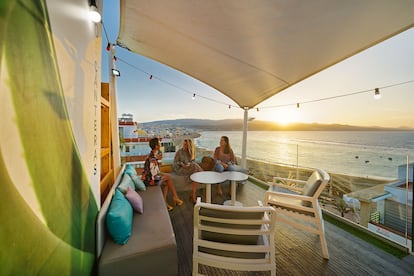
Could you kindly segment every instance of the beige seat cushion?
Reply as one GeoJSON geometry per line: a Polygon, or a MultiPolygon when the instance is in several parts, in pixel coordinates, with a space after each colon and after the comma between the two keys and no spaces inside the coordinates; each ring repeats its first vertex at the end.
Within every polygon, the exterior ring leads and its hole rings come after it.
{"type": "MultiPolygon", "coordinates": [[[[307,181],[303,188],[303,192],[302,193],[303,195],[313,197],[315,193],[321,184],[323,180],[321,175],[318,171],[314,171],[307,181]]],[[[311,203],[307,201],[303,201],[302,204],[304,206],[311,206],[311,203]]]]}
{"type": "MultiPolygon", "coordinates": [[[[211,241],[230,244],[257,245],[263,245],[263,238],[259,235],[242,235],[230,234],[211,232],[203,230],[201,234],[203,240],[211,241]]],[[[249,219],[261,219],[265,213],[261,212],[255,212],[247,213],[217,210],[205,208],[200,208],[200,215],[209,217],[210,216],[217,218],[232,219],[238,219],[242,220],[249,219]]],[[[264,258],[264,253],[252,252],[251,253],[245,252],[233,252],[225,250],[221,250],[210,248],[200,247],[200,252],[203,252],[215,255],[237,258],[254,258],[259,259],[264,258]]],[[[202,220],[201,224],[220,228],[247,229],[260,229],[262,225],[231,224],[218,222],[204,221],[202,220]]]]}

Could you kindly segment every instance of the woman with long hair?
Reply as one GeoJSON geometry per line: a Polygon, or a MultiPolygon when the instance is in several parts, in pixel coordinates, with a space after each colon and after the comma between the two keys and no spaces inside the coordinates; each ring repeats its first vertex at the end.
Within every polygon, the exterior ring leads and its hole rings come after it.
{"type": "MultiPolygon", "coordinates": [[[[174,158],[173,167],[174,171],[179,175],[183,175],[189,178],[192,173],[199,172],[204,170],[195,162],[195,152],[194,145],[191,139],[184,139],[182,146],[176,153],[174,158]]],[[[196,192],[198,183],[193,181],[192,184],[192,192],[190,195],[190,200],[194,205],[196,202],[196,192]]]]}
{"type": "MultiPolygon", "coordinates": [[[[237,165],[237,161],[233,151],[230,144],[228,136],[221,136],[219,146],[215,148],[214,155],[214,159],[216,163],[214,168],[216,172],[231,171],[238,171],[246,173],[246,170],[241,167],[237,165]]],[[[222,195],[222,189],[220,183],[217,188],[217,194],[222,195]]]]}

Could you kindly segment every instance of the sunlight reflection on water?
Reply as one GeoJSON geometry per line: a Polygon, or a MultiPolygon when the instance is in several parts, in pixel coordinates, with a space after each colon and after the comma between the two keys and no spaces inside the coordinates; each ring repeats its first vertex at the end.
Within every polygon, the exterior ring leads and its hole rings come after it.
{"type": "MultiPolygon", "coordinates": [[[[252,159],[281,164],[314,168],[321,167],[331,172],[365,176],[376,176],[392,178],[397,177],[398,166],[406,163],[407,154],[410,160],[414,160],[414,132],[378,132],[318,131],[287,131],[283,132],[261,131],[249,131],[247,139],[247,157],[252,159]]],[[[236,131],[221,132],[217,131],[201,132],[201,137],[195,140],[197,146],[213,150],[219,144],[219,140],[222,135],[228,136],[233,149],[236,155],[241,156],[242,132],[236,131]]]]}

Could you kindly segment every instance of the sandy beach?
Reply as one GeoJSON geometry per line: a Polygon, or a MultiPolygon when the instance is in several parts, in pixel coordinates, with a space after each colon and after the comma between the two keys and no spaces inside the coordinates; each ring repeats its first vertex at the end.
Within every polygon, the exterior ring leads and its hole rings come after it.
{"type": "MultiPolygon", "coordinates": [[[[311,169],[293,167],[281,165],[249,159],[247,159],[248,174],[256,178],[265,182],[271,182],[274,175],[277,176],[288,178],[306,179],[312,173],[311,169]]],[[[382,184],[388,183],[394,180],[369,177],[364,177],[341,174],[333,172],[327,172],[331,175],[331,180],[327,187],[329,195],[342,198],[343,195],[354,191],[360,190],[382,184]]],[[[196,156],[200,158],[204,156],[213,156],[213,151],[200,148],[196,148],[196,156]]],[[[239,165],[240,163],[240,158],[237,158],[239,165]]]]}
{"type": "MultiPolygon", "coordinates": [[[[323,208],[339,216],[342,215],[336,205],[337,200],[342,199],[343,195],[353,192],[381,185],[381,186],[395,180],[369,177],[364,177],[341,174],[329,172],[331,179],[327,186],[326,190],[322,195],[321,202],[322,208],[323,208]]],[[[247,159],[248,174],[253,177],[265,182],[271,182],[274,176],[278,176],[286,178],[293,178],[305,180],[309,177],[312,172],[311,169],[291,167],[251,159],[247,159]]],[[[353,222],[359,223],[359,211],[353,212],[350,208],[345,211],[344,217],[353,222]]],[[[196,157],[213,156],[213,152],[212,151],[200,148],[196,148],[196,157]]],[[[239,165],[240,163],[240,158],[237,158],[239,165]]]]}

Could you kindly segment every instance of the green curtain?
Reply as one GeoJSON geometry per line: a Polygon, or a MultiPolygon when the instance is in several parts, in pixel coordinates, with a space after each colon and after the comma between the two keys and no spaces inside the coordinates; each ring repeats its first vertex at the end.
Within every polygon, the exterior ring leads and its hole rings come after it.
{"type": "Polygon", "coordinates": [[[33,212],[29,203],[21,197],[11,179],[0,150],[0,181],[1,185],[0,198],[0,275],[28,275],[37,274],[60,275],[87,275],[91,274],[95,257],[95,220],[98,210],[89,182],[84,171],[69,120],[61,84],[45,0],[1,0],[0,5],[0,53],[1,75],[10,77],[4,85],[11,91],[14,110],[16,116],[14,122],[17,126],[24,151],[25,164],[12,164],[13,168],[28,168],[34,190],[46,223],[42,222],[33,212]]]}

